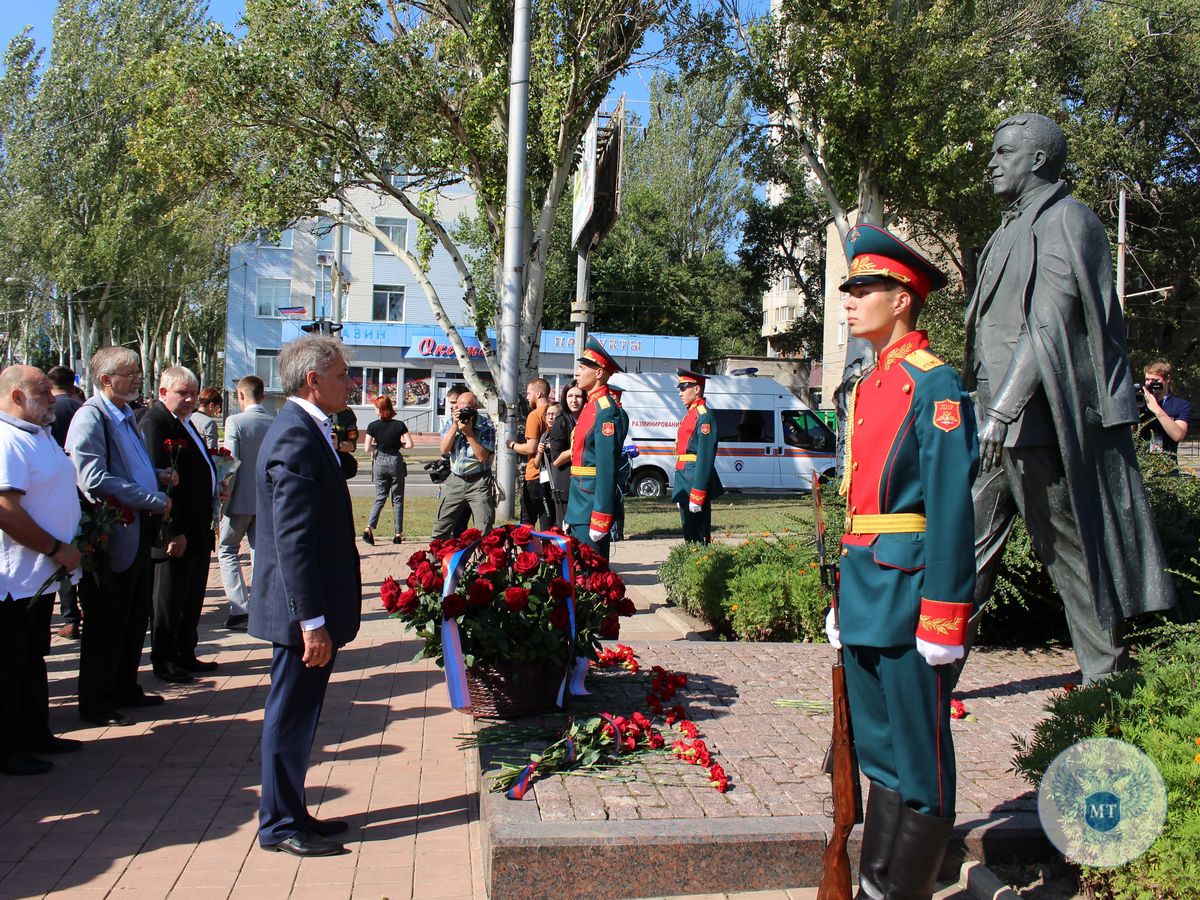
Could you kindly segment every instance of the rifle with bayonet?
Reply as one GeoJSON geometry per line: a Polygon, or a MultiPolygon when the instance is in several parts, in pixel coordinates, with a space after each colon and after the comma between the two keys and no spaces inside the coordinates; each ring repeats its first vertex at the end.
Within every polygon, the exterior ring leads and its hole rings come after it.
{"type": "MultiPolygon", "coordinates": [[[[832,676],[833,727],[831,745],[826,756],[826,771],[831,774],[833,802],[834,826],[824,854],[822,879],[818,891],[818,900],[848,900],[852,897],[850,860],[847,847],[850,834],[855,824],[862,821],[862,800],[857,761],[854,749],[842,649],[838,648],[832,676]]],[[[837,563],[827,560],[820,477],[815,471],[812,478],[812,494],[814,503],[817,555],[822,584],[831,594],[835,627],[839,627],[839,588],[837,563]]]]}

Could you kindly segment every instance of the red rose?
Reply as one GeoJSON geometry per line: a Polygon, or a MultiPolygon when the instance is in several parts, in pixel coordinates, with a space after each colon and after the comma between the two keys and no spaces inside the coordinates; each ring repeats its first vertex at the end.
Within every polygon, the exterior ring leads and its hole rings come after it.
{"type": "Polygon", "coordinates": [[[581,543],[578,548],[577,557],[587,569],[599,572],[606,571],[608,566],[607,562],[589,545],[581,543]]]}
{"type": "Polygon", "coordinates": [[[551,596],[557,599],[564,599],[571,595],[571,587],[569,582],[559,577],[556,577],[550,580],[549,588],[549,592],[551,596]]]}
{"type": "Polygon", "coordinates": [[[419,606],[419,597],[416,591],[410,589],[401,593],[398,599],[398,608],[402,615],[409,615],[415,613],[419,606]]]}
{"type": "Polygon", "coordinates": [[[498,570],[502,571],[506,569],[509,563],[509,558],[506,552],[503,548],[494,548],[488,551],[488,561],[498,570]]]}
{"type": "Polygon", "coordinates": [[[564,550],[556,543],[547,542],[543,548],[543,557],[546,562],[552,565],[560,565],[566,555],[564,550]]]}
{"type": "Polygon", "coordinates": [[[431,592],[436,593],[441,591],[443,586],[443,579],[431,569],[427,573],[419,578],[421,589],[431,592]]]}
{"type": "Polygon", "coordinates": [[[481,540],[481,546],[486,550],[497,548],[503,545],[505,538],[505,531],[501,528],[490,530],[481,540]]]}
{"type": "Polygon", "coordinates": [[[619,602],[618,607],[618,615],[625,617],[630,617],[634,615],[636,611],[636,607],[631,599],[627,597],[623,597],[619,602]]]}
{"type": "Polygon", "coordinates": [[[512,530],[509,537],[515,546],[523,547],[532,541],[533,530],[527,525],[520,525],[512,530]]]}
{"type": "Polygon", "coordinates": [[[390,613],[396,611],[398,607],[398,601],[401,591],[400,586],[393,577],[389,576],[384,581],[381,586],[381,600],[385,609],[390,613]]]}
{"type": "Polygon", "coordinates": [[[456,593],[451,593],[443,599],[442,608],[444,617],[452,619],[459,617],[466,611],[466,602],[460,594],[456,593]]]}
{"type": "Polygon", "coordinates": [[[434,571],[432,564],[427,559],[418,563],[414,570],[415,573],[419,579],[423,578],[429,573],[434,571]]]}
{"type": "Polygon", "coordinates": [[[413,570],[407,577],[405,582],[408,587],[413,588],[417,588],[420,584],[420,579],[413,570]]]}
{"type": "Polygon", "coordinates": [[[558,604],[552,611],[550,617],[551,624],[557,629],[565,629],[569,624],[570,620],[569,613],[565,604],[558,604]]]}
{"type": "Polygon", "coordinates": [[[410,569],[415,569],[423,563],[428,563],[429,561],[428,557],[425,551],[417,551],[410,556],[407,563],[410,569]]]}
{"type": "Polygon", "coordinates": [[[477,528],[469,528],[459,537],[458,542],[460,547],[464,547],[481,538],[482,532],[477,528]]]}
{"type": "Polygon", "coordinates": [[[600,627],[600,637],[604,639],[615,639],[619,636],[620,630],[619,617],[610,615],[603,620],[600,627]]]}
{"type": "Polygon", "coordinates": [[[528,575],[537,569],[540,564],[540,559],[536,554],[526,551],[518,554],[513,564],[514,571],[519,575],[528,575]]]}
{"type": "Polygon", "coordinates": [[[488,559],[486,559],[480,563],[477,569],[477,573],[481,576],[485,576],[495,574],[499,569],[488,559]]]}
{"type": "Polygon", "coordinates": [[[453,547],[454,543],[452,540],[437,539],[432,541],[429,546],[429,553],[433,556],[435,560],[441,560],[449,550],[453,547]]]}
{"type": "Polygon", "coordinates": [[[494,585],[487,579],[480,578],[470,584],[467,590],[467,605],[473,607],[481,607],[490,604],[495,591],[494,585]]]}
{"type": "Polygon", "coordinates": [[[523,587],[515,586],[507,589],[504,595],[507,608],[512,612],[519,612],[525,610],[529,605],[529,590],[523,587]]]}

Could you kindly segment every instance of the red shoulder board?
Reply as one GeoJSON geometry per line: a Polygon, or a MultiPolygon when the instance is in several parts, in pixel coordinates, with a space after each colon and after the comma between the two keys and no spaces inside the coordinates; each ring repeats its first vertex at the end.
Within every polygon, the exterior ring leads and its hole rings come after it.
{"type": "Polygon", "coordinates": [[[954,431],[961,423],[961,417],[960,402],[956,401],[946,400],[944,401],[936,401],[932,419],[934,426],[946,432],[954,431]]]}
{"type": "Polygon", "coordinates": [[[603,434],[606,436],[611,436],[615,435],[615,424],[612,422],[604,422],[601,429],[603,434]]]}

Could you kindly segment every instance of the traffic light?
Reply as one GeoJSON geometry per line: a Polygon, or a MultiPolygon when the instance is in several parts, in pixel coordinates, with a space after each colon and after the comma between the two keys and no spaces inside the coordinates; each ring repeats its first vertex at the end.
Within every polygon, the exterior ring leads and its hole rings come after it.
{"type": "Polygon", "coordinates": [[[331,335],[335,334],[341,331],[343,327],[341,323],[333,323],[325,319],[321,319],[301,326],[301,330],[307,333],[311,333],[331,335]]]}

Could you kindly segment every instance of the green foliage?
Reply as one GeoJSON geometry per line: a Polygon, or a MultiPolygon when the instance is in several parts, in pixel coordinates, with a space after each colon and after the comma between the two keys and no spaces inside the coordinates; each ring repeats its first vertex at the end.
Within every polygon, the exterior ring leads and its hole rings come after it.
{"type": "Polygon", "coordinates": [[[821,585],[811,547],[792,534],[748,539],[736,546],[722,544],[702,545],[685,543],[673,549],[658,574],[670,601],[710,623],[722,636],[751,641],[824,641],[824,620],[830,597],[821,585]]]}
{"type": "Polygon", "coordinates": [[[1090,895],[1117,898],[1185,898],[1195,896],[1195,886],[1200,880],[1200,756],[1200,675],[1194,662],[1200,657],[1200,628],[1193,626],[1168,626],[1151,633],[1151,643],[1139,654],[1139,670],[1122,673],[1088,687],[1053,696],[1045,708],[1049,716],[1036,726],[1031,737],[1015,736],[1014,770],[1033,785],[1039,784],[1048,766],[1059,753],[1082,738],[1112,736],[1128,742],[1145,752],[1160,770],[1168,792],[1167,817],[1162,834],[1144,855],[1124,865],[1108,869],[1082,868],[1081,882],[1090,895]]]}

